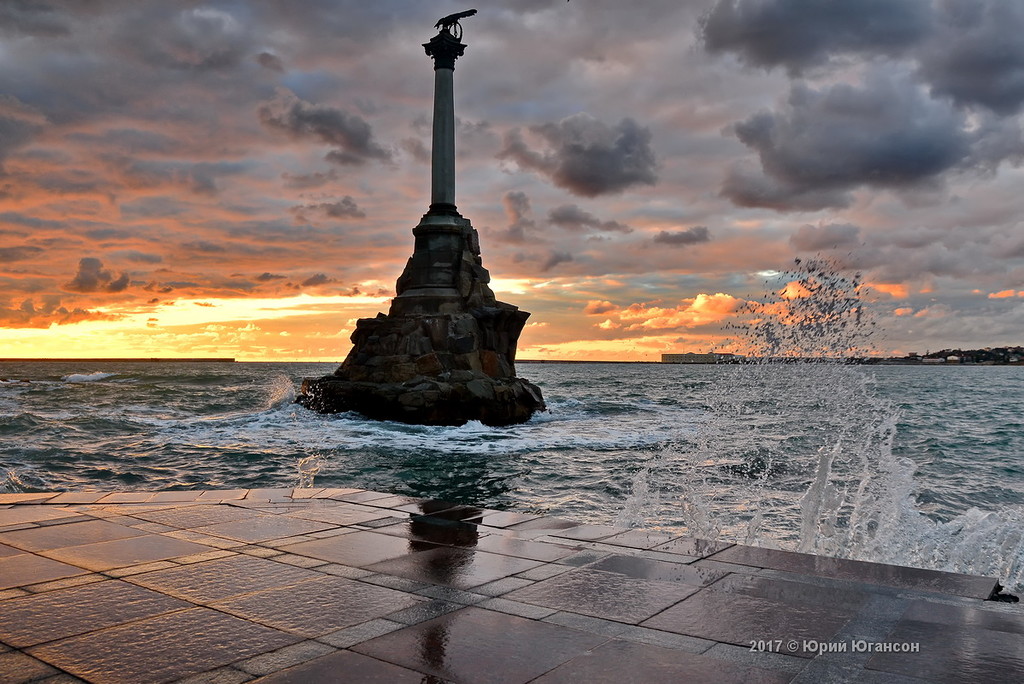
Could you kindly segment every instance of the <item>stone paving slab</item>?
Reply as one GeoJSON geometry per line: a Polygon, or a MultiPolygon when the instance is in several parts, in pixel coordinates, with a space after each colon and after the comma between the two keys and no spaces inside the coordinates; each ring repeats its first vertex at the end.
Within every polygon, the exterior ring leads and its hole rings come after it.
{"type": "Polygon", "coordinates": [[[85,492],[0,494],[0,682],[50,682],[237,684],[244,682],[450,682],[511,684],[569,682],[923,682],[1024,681],[1024,611],[1017,605],[987,601],[996,579],[821,557],[689,538],[660,531],[621,528],[349,488],[277,488],[162,492],[85,492]]]}

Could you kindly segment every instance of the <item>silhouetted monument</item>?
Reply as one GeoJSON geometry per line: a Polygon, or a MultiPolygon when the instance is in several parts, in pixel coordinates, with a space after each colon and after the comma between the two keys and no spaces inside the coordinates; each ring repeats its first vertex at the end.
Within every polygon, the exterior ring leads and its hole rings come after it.
{"type": "Polygon", "coordinates": [[[435,77],[431,169],[431,205],[414,230],[415,249],[397,283],[389,314],[357,321],[349,355],[332,376],[304,379],[299,404],[323,413],[355,411],[371,418],[432,425],[460,425],[472,419],[492,426],[526,422],[535,411],[545,409],[540,389],[515,375],[514,362],[518,338],[530,314],[496,299],[488,285],[489,275],[481,262],[478,232],[455,206],[455,127],[453,83],[454,62],[465,52],[459,20],[476,13],[471,10],[442,18],[435,26],[440,32],[423,47],[433,60],[435,77]]]}

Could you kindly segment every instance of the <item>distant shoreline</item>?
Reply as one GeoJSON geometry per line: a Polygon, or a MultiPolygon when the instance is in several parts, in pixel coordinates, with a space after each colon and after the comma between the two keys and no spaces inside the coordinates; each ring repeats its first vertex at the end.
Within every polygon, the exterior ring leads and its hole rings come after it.
{"type": "Polygon", "coordinates": [[[190,358],[168,357],[160,358],[156,357],[150,358],[117,358],[113,357],[105,358],[0,358],[0,362],[88,362],[92,363],[99,362],[180,362],[194,363],[199,362],[232,363],[236,362],[234,358],[211,358],[207,357],[199,358],[190,358]]]}
{"type": "MultiPolygon", "coordinates": [[[[172,357],[85,357],[81,358],[0,358],[0,363],[286,363],[309,364],[339,364],[341,361],[301,361],[247,360],[239,361],[231,357],[204,357],[194,358],[172,357]]],[[[595,364],[685,366],[708,365],[744,365],[736,362],[668,362],[648,360],[590,360],[568,359],[517,359],[515,364],[595,364]]],[[[869,358],[865,359],[849,359],[844,362],[853,365],[890,365],[936,367],[963,366],[1024,366],[1024,362],[970,362],[926,363],[898,358],[869,358]]],[[[819,361],[824,359],[803,358],[795,359],[780,359],[779,362],[790,363],[819,361]]]]}

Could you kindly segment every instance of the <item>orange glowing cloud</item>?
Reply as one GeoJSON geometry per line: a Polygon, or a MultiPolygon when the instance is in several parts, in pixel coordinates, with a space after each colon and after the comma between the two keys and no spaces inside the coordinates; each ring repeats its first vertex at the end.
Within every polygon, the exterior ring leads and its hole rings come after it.
{"type": "Polygon", "coordinates": [[[647,304],[634,303],[618,314],[622,321],[636,321],[627,326],[626,330],[659,330],[690,327],[719,322],[739,312],[745,303],[743,300],[724,293],[708,294],[703,293],[692,299],[684,299],[679,306],[670,308],[651,306],[647,304]]]}
{"type": "Polygon", "coordinates": [[[788,300],[811,297],[813,294],[804,284],[799,281],[791,281],[778,293],[783,299],[788,300]]]}
{"type": "Polygon", "coordinates": [[[999,299],[1015,297],[1024,297],[1024,291],[1016,291],[1012,289],[1008,289],[1002,291],[988,294],[988,299],[999,299]]]}
{"type": "Polygon", "coordinates": [[[909,291],[906,285],[895,283],[869,283],[867,286],[874,290],[890,296],[896,299],[906,299],[909,295],[909,291]]]}

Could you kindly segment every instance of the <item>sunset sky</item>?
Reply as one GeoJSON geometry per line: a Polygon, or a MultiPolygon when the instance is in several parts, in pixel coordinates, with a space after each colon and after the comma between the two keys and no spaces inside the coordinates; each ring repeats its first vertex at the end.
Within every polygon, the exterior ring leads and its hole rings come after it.
{"type": "MultiPolygon", "coordinates": [[[[777,275],[799,258],[821,255],[865,277],[864,293],[886,354],[1024,343],[1024,3],[1001,0],[649,0],[510,0],[478,4],[479,14],[463,21],[466,50],[455,71],[459,209],[480,232],[483,258],[498,297],[533,313],[520,341],[519,358],[651,359],[663,353],[721,349],[747,301],[786,284],[777,275]]],[[[432,64],[422,49],[439,17],[472,6],[439,1],[271,0],[194,2],[155,0],[5,0],[0,3],[0,357],[230,356],[245,360],[341,360],[356,319],[385,311],[412,246],[411,231],[428,206],[432,64]]]]}

